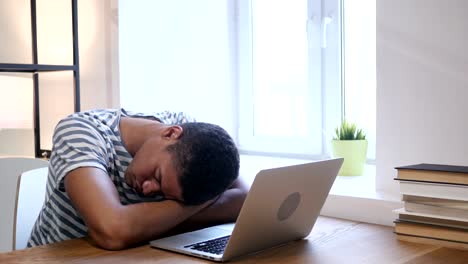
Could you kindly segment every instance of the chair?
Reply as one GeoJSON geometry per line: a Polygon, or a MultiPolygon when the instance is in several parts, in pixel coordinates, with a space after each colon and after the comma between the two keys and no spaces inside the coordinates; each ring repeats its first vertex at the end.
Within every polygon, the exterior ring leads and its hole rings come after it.
{"type": "Polygon", "coordinates": [[[23,157],[0,157],[0,252],[10,251],[13,249],[12,244],[15,209],[15,202],[17,195],[18,178],[23,172],[34,169],[48,166],[48,162],[46,160],[23,157]]]}
{"type": "Polygon", "coordinates": [[[13,250],[23,249],[26,248],[32,229],[44,203],[46,191],[46,187],[48,172],[48,167],[40,168],[23,172],[18,179],[18,186],[13,233],[13,250]]]}

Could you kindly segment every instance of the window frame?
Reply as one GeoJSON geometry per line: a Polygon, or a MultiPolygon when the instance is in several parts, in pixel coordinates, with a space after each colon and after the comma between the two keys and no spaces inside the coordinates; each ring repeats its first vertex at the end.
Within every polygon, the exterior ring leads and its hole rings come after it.
{"type": "MultiPolygon", "coordinates": [[[[309,83],[312,89],[310,95],[313,110],[311,119],[320,124],[318,129],[311,129],[312,133],[307,137],[263,137],[253,135],[254,127],[254,103],[252,37],[252,0],[239,0],[238,5],[239,88],[238,143],[241,153],[248,154],[256,154],[291,157],[321,158],[329,157],[329,142],[335,127],[342,119],[344,102],[342,98],[343,91],[342,84],[341,56],[342,52],[341,35],[342,22],[341,15],[341,0],[308,0],[307,18],[304,22],[307,26],[308,40],[316,40],[309,43],[309,83]],[[334,17],[332,23],[328,24],[325,36],[327,47],[322,47],[323,41],[323,29],[322,24],[325,14],[334,17]]],[[[313,127],[312,121],[308,126],[313,127]]]]}

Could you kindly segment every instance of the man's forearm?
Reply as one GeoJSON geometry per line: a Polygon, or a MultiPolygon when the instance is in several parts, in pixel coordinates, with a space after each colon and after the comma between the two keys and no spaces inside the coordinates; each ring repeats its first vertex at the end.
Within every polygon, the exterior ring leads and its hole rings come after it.
{"type": "Polygon", "coordinates": [[[246,196],[247,192],[243,189],[234,188],[226,191],[211,205],[200,211],[189,218],[175,229],[171,232],[177,233],[189,231],[202,228],[208,226],[223,223],[232,222],[236,221],[246,196]]]}
{"type": "Polygon", "coordinates": [[[126,220],[125,225],[128,227],[129,231],[126,235],[126,240],[130,245],[142,241],[146,241],[165,233],[179,224],[185,221],[203,209],[206,205],[194,206],[190,206],[184,205],[178,202],[168,200],[163,202],[145,203],[136,204],[125,206],[121,212],[126,220]]]}

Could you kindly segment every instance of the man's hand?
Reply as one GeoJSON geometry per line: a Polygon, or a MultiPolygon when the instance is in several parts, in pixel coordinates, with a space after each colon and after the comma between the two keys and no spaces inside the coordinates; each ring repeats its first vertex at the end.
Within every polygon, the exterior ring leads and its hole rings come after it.
{"type": "Polygon", "coordinates": [[[248,192],[246,185],[242,180],[238,179],[233,183],[231,187],[206,206],[206,202],[204,208],[189,218],[189,219],[178,226],[172,231],[175,233],[185,232],[202,228],[208,226],[236,221],[248,192]]]}
{"type": "Polygon", "coordinates": [[[198,206],[188,206],[175,201],[168,200],[160,202],[148,203],[143,203],[128,205],[122,205],[115,187],[108,175],[101,169],[90,167],[75,169],[66,175],[65,180],[65,188],[74,206],[82,217],[88,228],[88,234],[100,247],[111,250],[115,250],[122,249],[140,242],[148,241],[168,231],[213,203],[213,200],[198,206]]]}

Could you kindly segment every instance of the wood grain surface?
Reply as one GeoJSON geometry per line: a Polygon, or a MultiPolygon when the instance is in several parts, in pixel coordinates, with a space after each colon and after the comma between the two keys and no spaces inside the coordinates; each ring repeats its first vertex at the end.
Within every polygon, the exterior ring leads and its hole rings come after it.
{"type": "MultiPolygon", "coordinates": [[[[324,263],[328,264],[337,263],[432,263],[468,263],[468,251],[447,248],[431,245],[420,244],[397,240],[396,236],[393,232],[393,228],[389,227],[355,222],[332,218],[319,217],[313,230],[306,240],[295,241],[283,246],[269,249],[259,253],[234,259],[230,263],[267,263],[271,264],[282,263],[324,263]]],[[[115,264],[126,263],[214,263],[208,261],[152,248],[146,245],[120,251],[107,251],[95,247],[88,239],[84,238],[22,250],[0,254],[0,264],[10,263],[101,263],[115,264]]]]}

